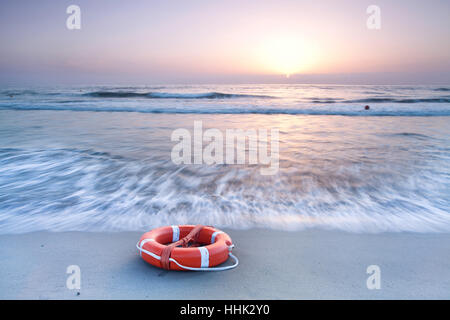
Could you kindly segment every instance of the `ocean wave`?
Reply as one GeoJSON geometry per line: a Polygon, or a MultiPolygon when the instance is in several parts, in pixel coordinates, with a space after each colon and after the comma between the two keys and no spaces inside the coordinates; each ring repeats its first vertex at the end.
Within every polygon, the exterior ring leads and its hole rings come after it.
{"type": "Polygon", "coordinates": [[[60,92],[43,91],[29,90],[5,90],[0,92],[0,95],[4,95],[9,97],[24,96],[59,96],[64,94],[60,92]]]}
{"type": "Polygon", "coordinates": [[[77,101],[67,101],[60,104],[37,105],[13,104],[0,104],[0,110],[43,111],[63,111],[86,112],[128,112],[143,113],[166,114],[239,114],[286,115],[325,115],[348,116],[446,116],[450,116],[450,108],[437,108],[433,109],[427,108],[415,108],[401,109],[394,107],[384,108],[377,108],[374,106],[369,110],[365,110],[360,106],[332,106],[332,104],[328,104],[329,107],[312,108],[308,107],[296,108],[289,108],[275,107],[271,108],[260,106],[249,107],[229,106],[202,107],[202,106],[167,107],[159,106],[135,106],[131,105],[127,106],[94,105],[90,104],[77,103],[77,101]]]}
{"type": "Polygon", "coordinates": [[[216,92],[194,93],[180,93],[158,92],[149,92],[121,91],[94,91],[96,92],[85,93],[86,96],[101,98],[137,98],[160,99],[221,99],[244,98],[276,98],[272,96],[262,95],[239,94],[235,94],[216,92]]]}
{"type": "Polygon", "coordinates": [[[340,101],[329,99],[316,100],[312,100],[313,103],[317,103],[321,104],[328,103],[400,103],[404,104],[425,103],[449,103],[450,99],[446,96],[447,97],[427,98],[410,98],[406,99],[400,98],[370,98],[358,99],[344,100],[340,101]]]}
{"type": "Polygon", "coordinates": [[[39,95],[40,93],[40,92],[33,90],[6,90],[1,92],[2,95],[11,96],[32,95],[39,95]]]}
{"type": "Polygon", "coordinates": [[[338,101],[331,99],[326,99],[322,100],[318,99],[315,99],[311,101],[312,103],[325,104],[330,104],[335,103],[338,101]]]}
{"type": "MultiPolygon", "coordinates": [[[[245,98],[249,98],[272,99],[276,98],[275,96],[251,94],[237,94],[217,92],[191,93],[150,92],[122,91],[96,91],[87,93],[83,95],[98,98],[136,98],[159,99],[222,99],[245,98]]],[[[423,98],[397,98],[375,97],[360,99],[347,99],[349,100],[334,98],[309,98],[314,103],[322,104],[341,103],[410,103],[449,103],[450,99],[446,96],[441,97],[423,98]]]]}
{"type": "Polygon", "coordinates": [[[395,137],[401,137],[412,138],[422,140],[432,140],[433,138],[429,136],[422,134],[410,132],[401,132],[399,133],[387,134],[384,136],[395,137]]]}
{"type": "Polygon", "coordinates": [[[19,233],[43,230],[60,231],[120,231],[143,230],[162,225],[196,223],[233,228],[250,228],[255,227],[297,230],[307,227],[320,227],[356,232],[409,231],[419,232],[450,231],[450,217],[445,209],[448,178],[432,171],[406,172],[404,167],[378,167],[383,164],[342,163],[337,167],[327,168],[304,166],[296,168],[280,168],[279,175],[262,178],[257,168],[237,166],[178,166],[169,161],[136,160],[93,149],[10,149],[0,149],[0,233],[19,233]]]}

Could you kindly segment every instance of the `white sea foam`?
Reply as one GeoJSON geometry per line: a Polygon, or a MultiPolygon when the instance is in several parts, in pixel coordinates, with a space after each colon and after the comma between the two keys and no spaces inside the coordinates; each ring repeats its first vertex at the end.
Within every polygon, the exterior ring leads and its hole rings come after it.
{"type": "Polygon", "coordinates": [[[222,227],[241,228],[260,227],[295,230],[310,227],[334,228],[357,232],[400,231],[430,232],[435,231],[450,231],[450,216],[447,211],[448,201],[445,197],[449,183],[448,178],[427,172],[415,173],[410,176],[402,176],[406,172],[387,171],[383,168],[354,164],[341,165],[331,171],[315,172],[314,168],[284,169],[276,177],[262,177],[256,169],[239,166],[176,166],[169,162],[134,161],[88,150],[12,150],[2,150],[0,161],[0,232],[9,233],[48,230],[58,231],[73,230],[107,231],[140,230],[161,225],[197,223],[222,227]]]}

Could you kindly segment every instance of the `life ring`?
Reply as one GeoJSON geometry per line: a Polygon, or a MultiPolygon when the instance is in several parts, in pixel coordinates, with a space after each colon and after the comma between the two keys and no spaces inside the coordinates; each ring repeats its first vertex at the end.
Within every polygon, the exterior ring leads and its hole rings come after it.
{"type": "Polygon", "coordinates": [[[238,265],[238,260],[231,252],[234,246],[229,235],[217,229],[210,226],[195,225],[185,225],[177,226],[173,225],[156,228],[142,235],[136,246],[141,257],[148,263],[157,267],[169,270],[213,271],[221,271],[231,269],[238,265]],[[226,261],[229,256],[236,261],[233,265],[222,267],[215,267],[226,261]]]}

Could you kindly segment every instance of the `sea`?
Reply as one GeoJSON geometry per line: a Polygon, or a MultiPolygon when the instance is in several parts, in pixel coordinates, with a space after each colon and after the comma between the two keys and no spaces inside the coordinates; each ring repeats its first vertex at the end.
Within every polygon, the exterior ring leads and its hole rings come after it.
{"type": "MultiPolygon", "coordinates": [[[[395,232],[450,232],[450,86],[247,84],[231,85],[54,86],[0,87],[0,234],[42,231],[144,231],[163,225],[200,224],[233,229],[263,228],[289,231],[315,228],[362,233],[395,232]],[[195,123],[202,123],[203,130],[212,129],[225,135],[228,129],[278,130],[278,171],[271,175],[261,174],[262,163],[178,163],[173,159],[174,133],[178,129],[193,133],[195,123]]],[[[250,152],[250,143],[245,143],[246,151],[250,152]]]]}

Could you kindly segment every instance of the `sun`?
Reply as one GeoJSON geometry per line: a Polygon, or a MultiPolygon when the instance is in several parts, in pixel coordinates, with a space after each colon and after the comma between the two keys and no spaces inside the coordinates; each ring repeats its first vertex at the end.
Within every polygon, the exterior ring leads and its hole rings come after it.
{"type": "Polygon", "coordinates": [[[282,36],[278,36],[270,39],[265,39],[258,50],[258,55],[262,69],[266,71],[283,74],[288,78],[293,74],[312,71],[314,65],[317,57],[317,50],[311,43],[307,44],[306,40],[296,37],[282,36]]]}

